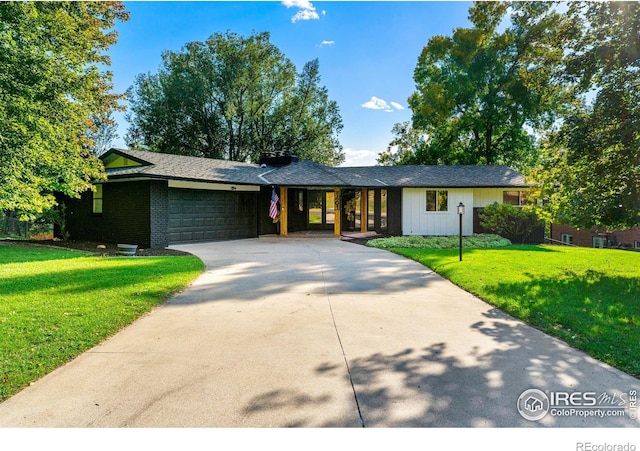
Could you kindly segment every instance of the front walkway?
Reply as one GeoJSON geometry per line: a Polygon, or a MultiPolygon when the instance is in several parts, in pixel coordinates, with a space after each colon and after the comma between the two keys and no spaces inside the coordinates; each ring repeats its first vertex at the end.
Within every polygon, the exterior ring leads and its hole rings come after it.
{"type": "Polygon", "coordinates": [[[390,253],[336,240],[259,238],[246,240],[175,246],[201,256],[208,269],[191,287],[113,337],[0,405],[0,426],[135,427],[420,427],[639,426],[627,417],[546,416],[537,422],[524,419],[516,409],[517,398],[526,390],[534,388],[549,392],[602,392],[640,389],[640,381],[600,363],[498,311],[416,263],[390,253]]]}

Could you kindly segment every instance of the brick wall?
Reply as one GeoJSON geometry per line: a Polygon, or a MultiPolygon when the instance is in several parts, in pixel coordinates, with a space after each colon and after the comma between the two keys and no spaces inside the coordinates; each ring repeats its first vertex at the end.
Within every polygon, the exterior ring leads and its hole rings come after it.
{"type": "Polygon", "coordinates": [[[129,244],[137,244],[140,248],[150,247],[150,182],[116,182],[103,184],[103,214],[92,214],[92,193],[88,191],[82,194],[80,199],[61,199],[67,206],[67,228],[70,234],[70,239],[95,241],[116,244],[120,243],[129,244]]]}
{"type": "Polygon", "coordinates": [[[150,248],[166,248],[169,244],[169,194],[168,183],[165,181],[154,181],[150,183],[150,248]]]}
{"type": "Polygon", "coordinates": [[[551,229],[551,239],[561,241],[563,234],[571,235],[573,244],[577,246],[586,247],[593,247],[593,238],[597,236],[605,237],[608,247],[623,248],[634,248],[636,242],[640,242],[640,227],[636,227],[628,230],[610,230],[594,228],[578,230],[566,225],[558,224],[552,224],[551,229]]]}

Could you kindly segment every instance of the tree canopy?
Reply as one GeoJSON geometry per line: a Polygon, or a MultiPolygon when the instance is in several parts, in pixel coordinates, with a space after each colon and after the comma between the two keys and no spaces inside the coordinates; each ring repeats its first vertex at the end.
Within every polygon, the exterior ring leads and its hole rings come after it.
{"type": "Polygon", "coordinates": [[[416,90],[409,99],[413,114],[412,121],[394,125],[394,139],[377,160],[381,164],[508,164],[528,174],[545,206],[539,210],[547,219],[581,228],[593,227],[624,228],[640,225],[640,2],[476,2],[470,10],[471,27],[455,29],[451,36],[434,36],[423,49],[414,73],[416,90]]]}
{"type": "Polygon", "coordinates": [[[128,145],[163,152],[242,161],[258,161],[260,154],[288,150],[303,158],[330,165],[337,165],[345,159],[337,136],[343,126],[337,103],[329,99],[326,87],[321,86],[318,60],[307,63],[299,74],[296,68],[269,39],[269,33],[259,33],[246,37],[231,32],[214,34],[205,41],[188,43],[179,52],[167,51],[162,55],[163,62],[157,74],[140,74],[129,91],[131,111],[128,118],[131,123],[127,136],[128,145]]]}
{"type": "Polygon", "coordinates": [[[106,50],[118,40],[113,28],[116,21],[126,21],[129,16],[120,2],[1,2],[0,7],[0,211],[7,210],[18,212],[21,216],[32,216],[54,205],[56,192],[74,196],[90,187],[92,179],[101,177],[103,165],[90,152],[91,141],[85,132],[92,126],[91,115],[107,117],[109,112],[119,107],[120,96],[111,93],[111,74],[100,69],[110,62],[106,50]]]}
{"type": "Polygon", "coordinates": [[[411,125],[399,125],[394,128],[395,138],[387,152],[381,155],[379,162],[401,164],[507,164],[520,168],[533,164],[536,158],[535,131],[554,120],[561,86],[550,83],[550,73],[562,58],[562,49],[557,46],[554,35],[561,23],[561,16],[546,2],[477,2],[470,10],[471,28],[456,28],[450,36],[436,36],[430,39],[421,54],[414,72],[416,90],[408,99],[413,115],[411,125]],[[508,19],[510,23],[503,31],[502,24],[508,19]],[[395,145],[400,152],[394,153],[395,145]]]}
{"type": "Polygon", "coordinates": [[[558,74],[558,79],[575,87],[575,97],[581,101],[565,116],[559,129],[548,135],[543,148],[542,163],[535,173],[534,179],[540,188],[539,196],[545,199],[546,211],[550,218],[581,228],[593,227],[624,228],[640,225],[640,2],[578,2],[571,3],[567,17],[576,28],[565,43],[566,61],[564,71],[558,74]]]}

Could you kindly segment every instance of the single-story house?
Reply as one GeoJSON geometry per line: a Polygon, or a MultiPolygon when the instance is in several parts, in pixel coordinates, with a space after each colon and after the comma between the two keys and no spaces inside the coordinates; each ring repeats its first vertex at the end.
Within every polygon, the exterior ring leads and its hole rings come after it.
{"type": "Polygon", "coordinates": [[[480,232],[477,210],[493,202],[521,204],[529,187],[520,173],[506,166],[421,166],[329,167],[309,161],[299,161],[295,156],[287,154],[262,158],[261,164],[254,164],[124,149],[112,149],[101,156],[108,180],[95,184],[95,191],[87,191],[78,199],[66,198],[66,227],[72,239],[136,244],[141,247],[162,248],[171,244],[199,241],[255,237],[268,234],[288,235],[293,232],[309,230],[327,230],[338,236],[347,231],[365,232],[372,231],[389,235],[457,235],[459,230],[458,204],[463,203],[467,210],[462,217],[462,230],[464,235],[480,232]],[[275,209],[270,207],[276,198],[275,209]]]}

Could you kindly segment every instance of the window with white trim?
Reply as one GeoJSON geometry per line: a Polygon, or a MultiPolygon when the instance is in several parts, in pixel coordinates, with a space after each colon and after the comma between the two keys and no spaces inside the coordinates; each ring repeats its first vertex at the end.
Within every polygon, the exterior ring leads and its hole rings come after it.
{"type": "Polygon", "coordinates": [[[562,234],[561,236],[561,240],[563,244],[567,244],[569,245],[573,244],[573,236],[570,234],[562,234]]]}

